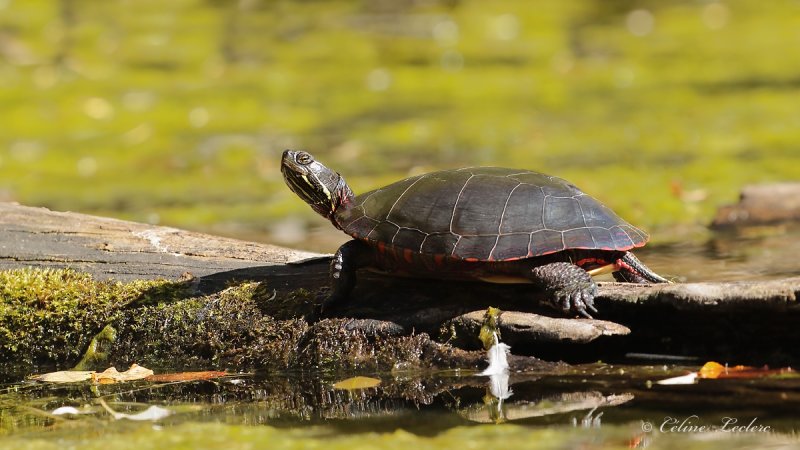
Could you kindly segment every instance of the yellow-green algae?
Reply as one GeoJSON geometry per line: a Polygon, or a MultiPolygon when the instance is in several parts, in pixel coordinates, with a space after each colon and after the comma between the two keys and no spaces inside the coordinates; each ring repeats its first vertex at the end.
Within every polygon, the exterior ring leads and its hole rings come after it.
{"type": "Polygon", "coordinates": [[[715,449],[720,448],[756,448],[771,445],[796,445],[797,439],[793,437],[763,433],[737,434],[643,433],[639,421],[627,426],[610,426],[599,429],[586,429],[559,427],[537,428],[508,424],[455,427],[431,436],[416,435],[400,429],[390,432],[341,433],[326,427],[279,428],[268,426],[238,426],[213,423],[188,423],[172,427],[154,427],[149,424],[127,424],[104,428],[102,433],[75,433],[69,436],[27,436],[23,438],[0,438],[0,445],[21,450],[62,450],[66,448],[85,450],[101,449],[140,450],[145,448],[194,449],[219,449],[232,450],[261,448],[278,449],[323,448],[327,450],[395,449],[402,450],[413,448],[421,450],[491,448],[547,449],[558,448],[579,448],[608,449],[629,448],[637,442],[646,441],[649,448],[715,449]]]}
{"type": "MultiPolygon", "coordinates": [[[[246,236],[269,237],[270,223],[291,216],[318,227],[333,229],[283,186],[278,167],[281,149],[292,146],[309,149],[345,176],[358,193],[424,170],[490,164],[539,170],[567,178],[661,240],[667,236],[658,227],[709,222],[717,204],[734,201],[743,183],[800,179],[799,58],[787,57],[787,49],[798,47],[797,1],[643,2],[565,1],[481,0],[406,2],[327,1],[205,2],[200,0],[75,3],[69,15],[52,0],[0,1],[0,28],[3,32],[0,96],[4,119],[0,134],[0,199],[246,236]],[[633,34],[630,23],[637,17],[651,20],[651,27],[633,34]]],[[[298,242],[316,250],[333,249],[336,243],[298,242]]]]}

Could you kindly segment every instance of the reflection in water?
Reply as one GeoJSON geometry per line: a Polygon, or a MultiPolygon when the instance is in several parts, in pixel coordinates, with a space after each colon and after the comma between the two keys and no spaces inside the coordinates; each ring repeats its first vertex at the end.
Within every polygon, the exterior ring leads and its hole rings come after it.
{"type": "Polygon", "coordinates": [[[488,350],[489,365],[480,375],[489,377],[487,392],[483,399],[492,422],[497,423],[506,422],[503,402],[514,394],[509,387],[509,366],[507,358],[511,348],[506,344],[499,342],[498,336],[495,331],[493,334],[495,344],[488,350]]]}
{"type": "Polygon", "coordinates": [[[489,367],[478,375],[490,377],[481,403],[472,404],[458,410],[461,416],[473,422],[498,424],[509,421],[555,415],[578,410],[591,409],[581,421],[582,426],[599,426],[602,413],[594,415],[596,409],[605,406],[615,406],[633,399],[633,394],[603,396],[600,392],[592,391],[560,393],[539,398],[535,400],[524,397],[510,403],[505,402],[514,394],[509,385],[510,373],[507,359],[511,347],[499,341],[498,334],[493,332],[494,343],[488,351],[489,367]]]}
{"type": "MultiPolygon", "coordinates": [[[[522,399],[512,402],[507,402],[502,409],[496,407],[503,402],[487,397],[485,405],[473,405],[458,412],[463,416],[472,421],[482,423],[496,423],[557,415],[577,411],[590,410],[580,421],[582,426],[598,426],[601,414],[594,414],[597,409],[603,407],[612,407],[628,402],[635,397],[630,393],[606,395],[596,391],[585,391],[581,392],[571,392],[547,396],[536,399],[522,399]]],[[[578,421],[573,417],[574,422],[578,421]]]]}
{"type": "MultiPolygon", "coordinates": [[[[566,385],[563,392],[536,389],[537,375],[514,374],[512,383],[526,384],[525,395],[516,395],[512,403],[504,403],[512,394],[507,372],[491,375],[487,386],[485,378],[474,376],[456,376],[447,373],[431,374],[402,378],[385,378],[382,386],[354,391],[335,390],[330,382],[322,382],[307,374],[287,376],[240,376],[184,383],[157,384],[141,382],[110,385],[70,384],[22,384],[7,386],[0,393],[0,415],[4,418],[0,432],[25,433],[91,431],[114,421],[108,411],[113,408],[115,416],[129,417],[150,407],[167,407],[172,414],[155,419],[162,425],[171,426],[190,421],[223,421],[229,424],[267,424],[280,427],[295,427],[299,425],[328,425],[346,431],[368,431],[391,430],[400,426],[421,434],[436,433],[465,422],[494,423],[541,417],[620,404],[634,397],[629,394],[607,396],[595,390],[574,392],[575,385],[566,385]],[[51,412],[64,407],[80,408],[81,415],[56,415],[51,412]]],[[[558,423],[567,424],[569,419],[561,418],[558,423]]]]}
{"type": "Polygon", "coordinates": [[[509,387],[509,375],[507,371],[502,372],[504,373],[490,375],[487,392],[483,399],[485,405],[490,416],[492,422],[497,423],[505,422],[507,420],[504,405],[504,401],[513,395],[513,391],[509,387]]]}
{"type": "Polygon", "coordinates": [[[354,391],[343,391],[332,388],[333,382],[343,376],[321,380],[318,374],[307,373],[239,375],[210,380],[163,384],[143,382],[102,385],[83,383],[61,385],[24,383],[3,386],[0,392],[0,433],[51,438],[81,435],[125,429],[124,421],[116,421],[100,406],[101,400],[118,413],[135,414],[155,405],[174,413],[157,421],[159,426],[170,427],[189,422],[220,422],[232,425],[269,425],[276,428],[323,427],[335,433],[393,432],[399,428],[418,435],[433,436],[452,428],[471,424],[512,422],[529,427],[548,425],[597,427],[602,416],[604,426],[638,424],[643,420],[660,423],[666,411],[676,408],[698,414],[710,422],[726,416],[740,416],[746,411],[779,432],[796,430],[796,412],[800,402],[800,379],[718,380],[682,387],[649,385],[646,381],[681,374],[685,368],[596,365],[575,367],[574,372],[557,375],[533,373],[502,373],[489,378],[454,372],[409,372],[395,375],[379,374],[380,386],[354,391]],[[66,405],[90,414],[58,416],[50,412],[66,405]]]}
{"type": "Polygon", "coordinates": [[[391,429],[400,426],[421,433],[437,432],[465,422],[498,423],[620,404],[632,398],[618,395],[605,396],[597,391],[573,392],[574,386],[565,386],[565,392],[530,389],[536,376],[514,374],[515,383],[529,383],[525,395],[517,395],[513,403],[504,403],[512,394],[509,383],[509,373],[492,374],[487,387],[484,377],[454,376],[445,373],[419,377],[389,379],[379,387],[350,391],[332,389],[332,384],[305,375],[280,377],[240,376],[184,383],[124,383],[112,385],[70,384],[22,384],[7,386],[0,394],[0,413],[4,418],[2,426],[4,432],[74,431],[76,427],[88,430],[113,422],[108,410],[127,417],[153,406],[166,406],[173,414],[155,419],[165,426],[196,420],[222,420],[230,424],[269,424],[273,426],[290,426],[324,424],[353,431],[391,429]],[[80,409],[81,415],[58,416],[51,413],[63,407],[80,409]]]}

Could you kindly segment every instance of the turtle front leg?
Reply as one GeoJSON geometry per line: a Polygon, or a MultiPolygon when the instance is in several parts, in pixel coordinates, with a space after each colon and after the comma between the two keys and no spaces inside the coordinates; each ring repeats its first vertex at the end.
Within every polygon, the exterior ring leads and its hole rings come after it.
{"type": "Polygon", "coordinates": [[[580,267],[568,262],[555,262],[533,268],[530,272],[529,277],[533,283],[544,289],[546,293],[550,295],[550,300],[553,306],[567,314],[573,313],[588,318],[592,318],[588,311],[597,312],[594,306],[594,298],[597,292],[597,285],[589,274],[580,267]]]}
{"type": "Polygon", "coordinates": [[[333,258],[330,265],[330,271],[331,293],[323,302],[320,307],[320,313],[330,310],[332,306],[347,299],[355,286],[356,282],[356,273],[357,269],[373,265],[375,257],[371,248],[365,242],[358,240],[351,240],[344,244],[338,249],[333,258]]]}

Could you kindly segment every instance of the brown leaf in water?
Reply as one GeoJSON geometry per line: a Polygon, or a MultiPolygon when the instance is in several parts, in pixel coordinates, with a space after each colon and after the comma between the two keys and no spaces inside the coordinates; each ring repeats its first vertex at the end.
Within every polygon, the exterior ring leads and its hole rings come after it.
{"type": "Polygon", "coordinates": [[[133,363],[127,371],[123,372],[119,372],[115,367],[111,367],[100,373],[96,373],[92,374],[92,382],[98,384],[111,384],[121,382],[140,380],[152,375],[153,375],[154,371],[133,363]]]}
{"type": "Polygon", "coordinates": [[[333,385],[334,389],[345,390],[350,390],[365,389],[375,387],[381,384],[381,380],[375,378],[359,376],[349,378],[338,382],[333,385]]]}
{"type": "Polygon", "coordinates": [[[726,368],[722,365],[718,363],[713,361],[709,361],[702,366],[698,373],[699,378],[714,379],[718,378],[720,374],[724,372],[726,368]]]}
{"type": "Polygon", "coordinates": [[[60,383],[69,383],[89,380],[95,372],[91,371],[58,371],[36,375],[32,375],[30,379],[43,382],[60,383]]]}
{"type": "Polygon", "coordinates": [[[31,376],[30,378],[37,381],[57,383],[68,383],[85,381],[90,380],[96,384],[110,384],[144,379],[148,376],[153,375],[153,371],[133,363],[127,371],[123,372],[119,372],[115,367],[111,367],[100,373],[93,371],[60,371],[31,376]]]}
{"type": "Polygon", "coordinates": [[[744,379],[759,378],[778,375],[795,374],[797,373],[790,367],[775,369],[770,369],[767,365],[760,368],[755,367],[738,365],[731,367],[727,367],[712,361],[705,364],[698,373],[698,378],[713,379],[728,379],[735,378],[744,379]]]}
{"type": "Polygon", "coordinates": [[[199,371],[195,372],[184,372],[164,374],[152,375],[146,378],[146,381],[157,382],[173,382],[186,381],[207,380],[222,377],[228,375],[228,373],[223,371],[199,371]]]}

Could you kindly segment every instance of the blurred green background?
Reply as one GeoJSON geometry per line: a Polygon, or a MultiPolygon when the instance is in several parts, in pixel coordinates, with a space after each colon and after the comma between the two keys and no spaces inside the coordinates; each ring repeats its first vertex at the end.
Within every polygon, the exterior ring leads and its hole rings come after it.
{"type": "Polygon", "coordinates": [[[423,171],[469,165],[500,165],[538,170],[567,178],[652,234],[655,241],[677,240],[704,227],[719,204],[734,201],[744,183],[800,179],[800,5],[799,1],[610,1],[352,0],[348,1],[212,0],[0,0],[0,200],[111,216],[326,251],[347,239],[285,188],[278,168],[283,148],[304,148],[346,176],[356,193],[423,171]]]}

